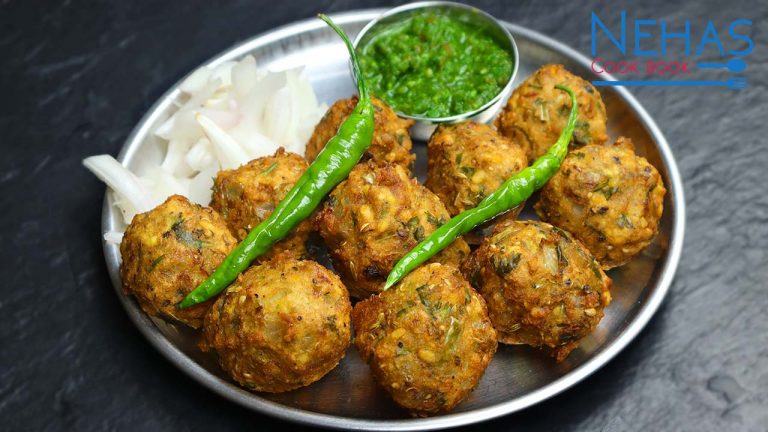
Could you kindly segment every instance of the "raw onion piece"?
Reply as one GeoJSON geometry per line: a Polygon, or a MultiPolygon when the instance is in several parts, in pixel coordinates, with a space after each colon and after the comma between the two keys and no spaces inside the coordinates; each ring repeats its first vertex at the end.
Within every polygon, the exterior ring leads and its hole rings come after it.
{"type": "Polygon", "coordinates": [[[109,231],[104,233],[103,237],[106,242],[110,244],[112,244],[119,245],[121,242],[124,234],[123,232],[113,231],[109,231]]]}
{"type": "Polygon", "coordinates": [[[227,169],[234,169],[245,163],[250,159],[248,155],[238,142],[223,130],[213,121],[199,112],[196,116],[197,121],[203,129],[208,139],[213,145],[214,151],[217,156],[222,168],[227,169]]]}
{"type": "MultiPolygon", "coordinates": [[[[151,210],[173,194],[180,194],[201,205],[210,203],[213,179],[219,170],[236,168],[255,158],[273,154],[281,146],[292,152],[303,154],[314,127],[328,107],[319,103],[309,80],[301,70],[273,72],[258,68],[254,57],[248,56],[237,62],[225,62],[215,67],[202,67],[191,74],[178,86],[181,94],[175,104],[176,110],[153,131],[162,148],[162,159],[157,166],[145,168],[146,175],[137,177],[109,155],[87,157],[82,163],[115,192],[115,205],[121,210],[125,224],[129,224],[135,214],[151,210]]],[[[106,242],[119,243],[122,233],[116,231],[103,234],[106,242]]]]}
{"type": "Polygon", "coordinates": [[[125,222],[129,224],[135,214],[145,212],[151,210],[154,206],[152,200],[150,191],[143,185],[140,179],[122,165],[110,155],[98,155],[96,156],[91,156],[83,160],[83,165],[112,189],[116,195],[116,200],[115,204],[120,208],[125,222]]]}

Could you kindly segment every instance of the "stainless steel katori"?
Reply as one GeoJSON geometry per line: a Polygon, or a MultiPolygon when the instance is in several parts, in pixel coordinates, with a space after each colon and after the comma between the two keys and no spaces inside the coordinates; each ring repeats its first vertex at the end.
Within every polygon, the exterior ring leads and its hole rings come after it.
{"type": "MultiPolygon", "coordinates": [[[[613,300],[598,328],[563,362],[558,364],[546,355],[524,346],[501,346],[475,391],[451,413],[429,418],[413,419],[397,407],[373,381],[367,367],[352,347],[338,367],[320,381],[302,389],[282,394],[251,393],[233,383],[221,370],[212,356],[201,352],[196,345],[200,334],[183,326],[148,317],[121,289],[119,275],[119,247],[104,243],[105,258],[116,293],[131,319],[152,345],[171,362],[205,387],[233,401],[261,413],[292,421],[319,426],[365,430],[418,430],[437,429],[473,423],[521,410],[562,392],[596,371],[618,353],[639,333],[656,311],[670,287],[682,251],[685,217],[682,183],[676,164],[667,142],[651,117],[625,88],[601,88],[609,115],[609,133],[613,139],[620,134],[632,138],[639,152],[658,168],[668,189],[659,235],[649,247],[629,264],[609,272],[614,281],[613,300]]],[[[253,54],[260,66],[276,69],[304,67],[320,99],[328,104],[354,93],[353,82],[349,74],[347,53],[338,37],[321,20],[309,19],[270,31],[231,48],[206,63],[211,66],[253,54]]],[[[584,77],[590,77],[589,60],[567,46],[518,25],[502,23],[516,39],[519,51],[519,70],[515,85],[545,63],[562,63],[571,71],[584,77]]],[[[180,93],[177,84],[161,97],[138,124],[124,145],[118,159],[130,169],[140,173],[150,166],[160,164],[161,150],[151,133],[174,109],[174,102],[180,93]]],[[[333,19],[353,36],[384,10],[363,10],[334,15],[333,19]]],[[[103,232],[124,229],[121,215],[113,206],[111,193],[106,194],[103,211],[103,232]]],[[[425,145],[417,142],[415,146],[417,157],[415,172],[423,178],[426,167],[425,145]]],[[[536,218],[528,209],[521,218],[536,218]]]]}
{"type": "Polygon", "coordinates": [[[468,112],[441,118],[430,118],[414,115],[409,115],[398,112],[401,117],[413,119],[415,122],[410,131],[412,138],[426,141],[440,123],[453,123],[470,120],[481,122],[489,122],[495,117],[511,94],[519,63],[519,54],[514,38],[503,24],[490,15],[474,7],[460,3],[445,1],[423,1],[406,4],[389,10],[369,22],[358,34],[354,42],[355,48],[365,43],[378,34],[377,29],[386,24],[396,22],[425,10],[435,11],[471,25],[475,28],[484,28],[514,60],[513,68],[508,81],[495,97],[477,109],[468,112]]]}

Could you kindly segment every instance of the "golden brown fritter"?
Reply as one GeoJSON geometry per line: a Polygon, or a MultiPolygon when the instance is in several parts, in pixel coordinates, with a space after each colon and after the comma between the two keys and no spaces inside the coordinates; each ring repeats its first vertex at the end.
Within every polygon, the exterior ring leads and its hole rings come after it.
{"type": "Polygon", "coordinates": [[[573,151],[567,156],[560,169],[544,187],[535,208],[542,219],[570,232],[590,250],[605,269],[623,265],[647,246],[657,233],[659,221],[663,211],[663,201],[666,190],[658,171],[644,158],[634,153],[634,147],[629,139],[619,138],[613,146],[589,145],[573,151]]]}
{"type": "Polygon", "coordinates": [[[234,380],[250,390],[268,392],[282,392],[308,385],[322,378],[341,361],[351,341],[350,315],[351,309],[347,290],[335,274],[313,261],[300,261],[285,253],[264,263],[251,267],[236,280],[214,304],[205,318],[201,349],[216,351],[221,366],[234,380]]]}
{"type": "Polygon", "coordinates": [[[567,86],[576,93],[578,108],[578,117],[571,145],[575,147],[591,144],[601,144],[607,141],[606,124],[607,120],[606,109],[598,91],[587,81],[570,73],[561,65],[550,64],[543,66],[521,84],[513,93],[503,111],[494,123],[501,133],[525,148],[528,160],[532,162],[547,151],[551,145],[555,143],[565,126],[571,106],[568,94],[554,87],[559,84],[567,86]]]}
{"type": "MultiPolygon", "coordinates": [[[[406,170],[400,165],[389,165],[379,166],[370,161],[356,166],[345,181],[339,184],[330,195],[314,219],[316,227],[328,247],[334,266],[353,295],[363,298],[380,291],[390,270],[398,260],[449,218],[449,214],[438,197],[409,176],[406,170]]],[[[435,262],[448,263],[458,266],[469,253],[469,247],[460,237],[434,258],[435,262]]]]}
{"type": "Polygon", "coordinates": [[[489,314],[501,342],[509,344],[524,344],[546,349],[561,362],[598,324],[611,298],[610,289],[612,283],[586,248],[564,231],[545,223],[536,221],[508,221],[497,226],[495,231],[469,258],[462,267],[462,272],[488,303],[489,314]]]}
{"type": "Polygon", "coordinates": [[[456,124],[439,126],[428,141],[428,168],[425,186],[434,192],[443,202],[451,215],[456,215],[468,209],[476,207],[485,197],[496,190],[509,178],[527,166],[528,162],[525,153],[522,148],[501,135],[491,127],[485,124],[470,121],[456,124]]]}
{"type": "MultiPolygon", "coordinates": [[[[411,152],[412,144],[409,129],[413,124],[414,120],[399,118],[396,114],[386,103],[379,99],[371,98],[374,106],[374,129],[372,143],[362,158],[363,162],[370,158],[380,164],[391,163],[401,165],[409,171],[416,156],[411,152]]],[[[358,97],[354,96],[350,98],[338,100],[332,105],[318,124],[306,146],[305,155],[308,161],[313,161],[326,144],[337,132],[341,124],[350,115],[358,101],[358,97]]]]}
{"type": "MultiPolygon", "coordinates": [[[[220,171],[214,180],[211,207],[220,212],[233,232],[241,240],[247,236],[248,232],[269,216],[277,205],[286,195],[305,171],[308,165],[303,157],[280,148],[274,155],[255,159],[237,169],[220,171]]],[[[305,256],[305,244],[311,230],[311,221],[303,221],[285,238],[274,245],[268,253],[258,259],[264,261],[283,251],[290,251],[294,257],[299,258],[305,256]]]]}
{"type": "Polygon", "coordinates": [[[449,411],[464,399],[478,383],[497,348],[496,334],[489,319],[485,302],[470,286],[454,267],[434,263],[419,267],[392,288],[357,304],[352,313],[356,335],[355,344],[362,357],[369,365],[377,382],[386,390],[397,403],[415,415],[423,416],[449,411]]]}
{"type": "Polygon", "coordinates": [[[185,309],[177,309],[177,304],[210,275],[237,243],[221,216],[213,210],[190,203],[184,196],[174,195],[153,210],[135,216],[125,232],[120,248],[122,259],[120,270],[123,289],[134,296],[143,310],[150,315],[173,319],[195,328],[201,327],[204,315],[213,302],[207,302],[185,309]]]}

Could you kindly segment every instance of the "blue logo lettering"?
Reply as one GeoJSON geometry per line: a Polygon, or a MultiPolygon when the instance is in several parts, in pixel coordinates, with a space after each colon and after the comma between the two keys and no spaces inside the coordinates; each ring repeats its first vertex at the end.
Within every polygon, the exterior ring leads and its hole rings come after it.
{"type": "Polygon", "coordinates": [[[746,42],[748,46],[746,49],[740,51],[734,50],[730,50],[731,55],[739,56],[743,56],[749,54],[752,50],[754,45],[752,39],[748,36],[739,34],[735,32],[735,28],[740,25],[752,26],[752,21],[744,19],[740,19],[732,22],[728,28],[728,32],[732,39],[746,42]]]}
{"type": "Polygon", "coordinates": [[[596,43],[597,39],[596,34],[598,25],[608,37],[611,42],[618,48],[623,55],[626,55],[626,12],[622,10],[620,14],[621,20],[621,33],[620,35],[621,41],[617,40],[595,13],[592,10],[591,17],[591,27],[592,43],[591,47],[593,56],[597,56],[597,48],[596,43]]]}
{"type": "Polygon", "coordinates": [[[696,56],[700,56],[706,44],[715,44],[717,47],[721,56],[724,55],[724,49],[713,24],[711,20],[709,20],[706,29],[699,45],[696,52],[696,56]]]}
{"type": "Polygon", "coordinates": [[[646,20],[636,19],[634,28],[635,32],[635,55],[640,56],[657,56],[657,51],[642,51],[640,48],[640,43],[641,39],[650,39],[653,35],[649,33],[641,31],[641,26],[646,25],[655,25],[657,21],[653,20],[646,20]]]}
{"type": "Polygon", "coordinates": [[[691,45],[690,34],[691,31],[690,22],[686,20],[685,23],[685,29],[683,33],[675,33],[667,32],[667,26],[665,21],[660,21],[661,27],[661,55],[666,57],[667,53],[667,43],[668,39],[677,38],[685,40],[685,56],[690,56],[690,49],[691,45]]]}

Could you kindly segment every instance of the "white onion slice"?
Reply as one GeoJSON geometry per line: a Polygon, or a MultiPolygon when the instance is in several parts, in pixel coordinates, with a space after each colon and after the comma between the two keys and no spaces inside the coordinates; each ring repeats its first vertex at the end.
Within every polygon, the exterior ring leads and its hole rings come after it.
{"type": "Polygon", "coordinates": [[[115,159],[109,155],[95,155],[87,158],[83,160],[83,165],[101,180],[109,186],[118,196],[122,203],[120,207],[126,224],[130,222],[135,214],[148,211],[153,208],[151,194],[134,174],[124,167],[115,159]]]}
{"type": "Polygon", "coordinates": [[[197,113],[195,117],[197,121],[212,144],[220,162],[222,168],[227,169],[234,169],[247,162],[249,157],[236,140],[229,135],[211,120],[202,114],[197,113]]]}
{"type": "MultiPolygon", "coordinates": [[[[174,110],[152,131],[159,144],[152,140],[144,145],[161,145],[151,153],[160,153],[161,164],[143,167],[144,176],[137,177],[110,156],[104,155],[89,157],[82,163],[114,191],[114,203],[120,210],[126,223],[130,223],[135,214],[148,211],[164,201],[170,194],[180,194],[201,205],[207,205],[210,201],[213,178],[219,170],[236,168],[254,158],[271,155],[281,146],[292,152],[303,154],[306,144],[316,124],[328,108],[323,104],[319,104],[308,78],[301,69],[273,72],[258,68],[254,57],[248,56],[237,62],[225,62],[215,67],[201,67],[189,75],[179,86],[181,95],[173,102],[174,110]]],[[[121,232],[105,233],[105,241],[119,244],[121,232]]]]}
{"type": "Polygon", "coordinates": [[[122,241],[123,236],[124,234],[123,232],[115,231],[108,231],[103,234],[103,237],[106,242],[110,244],[119,245],[122,241]]]}

